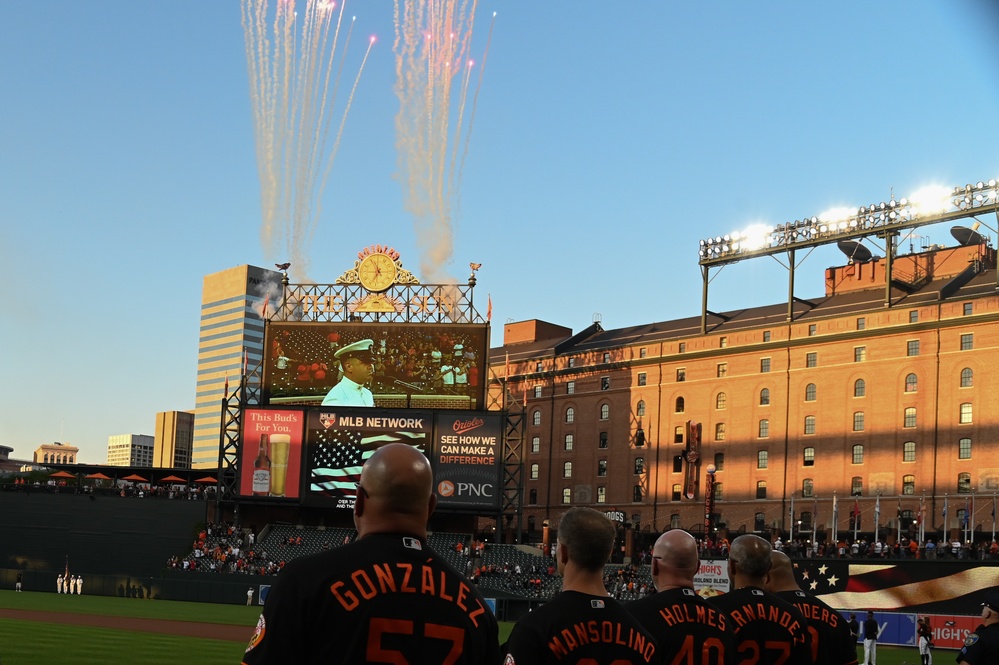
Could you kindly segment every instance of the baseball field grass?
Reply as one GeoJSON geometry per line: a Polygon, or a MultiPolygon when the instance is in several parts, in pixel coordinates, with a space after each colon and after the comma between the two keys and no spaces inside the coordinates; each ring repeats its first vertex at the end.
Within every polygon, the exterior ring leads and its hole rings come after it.
{"type": "MultiPolygon", "coordinates": [[[[260,611],[259,607],[153,600],[126,599],[114,597],[66,596],[53,593],[28,592],[20,593],[4,590],[0,594],[0,662],[4,665],[33,665],[39,663],[75,665],[94,665],[117,662],[139,665],[175,665],[179,662],[203,665],[230,665],[239,663],[260,611]],[[229,634],[228,638],[210,637],[192,637],[187,634],[171,634],[174,626],[188,626],[192,623],[214,625],[229,634]],[[146,620],[144,629],[136,629],[135,622],[146,620]],[[78,625],[74,620],[108,625],[78,625]]],[[[878,651],[878,665],[916,665],[920,661],[915,649],[881,646],[878,651]]],[[[953,662],[954,651],[938,650],[934,654],[935,662],[953,662]]],[[[500,622],[500,642],[505,641],[514,624],[507,622],[500,622]]]]}

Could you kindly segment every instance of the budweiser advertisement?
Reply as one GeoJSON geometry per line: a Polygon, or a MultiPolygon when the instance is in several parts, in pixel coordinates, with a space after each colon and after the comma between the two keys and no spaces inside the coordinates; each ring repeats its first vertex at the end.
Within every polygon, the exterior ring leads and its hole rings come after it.
{"type": "Polygon", "coordinates": [[[302,435],[305,418],[302,410],[248,409],[243,412],[240,457],[240,494],[244,496],[290,499],[299,499],[302,435]]]}

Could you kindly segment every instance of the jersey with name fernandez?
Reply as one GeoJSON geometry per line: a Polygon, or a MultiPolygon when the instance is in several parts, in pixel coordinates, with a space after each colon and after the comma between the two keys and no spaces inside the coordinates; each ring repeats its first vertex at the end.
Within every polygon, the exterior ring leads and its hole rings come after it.
{"type": "Polygon", "coordinates": [[[800,611],[791,604],[757,587],[744,587],[710,599],[711,603],[726,613],[730,617],[735,636],[737,654],[736,662],[757,663],[761,665],[812,665],[809,634],[806,620],[800,611]]]}
{"type": "Polygon", "coordinates": [[[564,591],[545,604],[519,620],[511,633],[507,646],[505,665],[541,665],[546,664],[575,665],[581,663],[612,663],[626,665],[643,665],[656,662],[656,644],[653,638],[621,604],[608,596],[598,596],[576,591],[564,591]]]}
{"type": "Polygon", "coordinates": [[[731,621],[725,613],[699,596],[690,588],[673,588],[627,603],[624,607],[651,633],[658,643],[657,658],[660,663],[682,663],[695,662],[701,665],[729,665],[736,662],[735,655],[734,634],[731,628],[731,621]]]}
{"type": "Polygon", "coordinates": [[[459,573],[417,538],[400,534],[374,534],[329,551],[293,560],[286,565],[267,596],[264,609],[242,661],[246,665],[296,663],[325,665],[370,662],[421,664],[489,665],[500,661],[496,619],[477,590],[470,586],[459,573]]]}

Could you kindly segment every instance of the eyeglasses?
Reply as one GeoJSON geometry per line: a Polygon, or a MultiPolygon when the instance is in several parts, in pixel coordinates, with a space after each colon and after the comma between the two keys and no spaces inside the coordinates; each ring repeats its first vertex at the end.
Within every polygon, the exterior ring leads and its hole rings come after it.
{"type": "Polygon", "coordinates": [[[370,496],[366,489],[359,482],[355,482],[354,484],[358,494],[362,494],[366,499],[370,499],[370,496]]]}

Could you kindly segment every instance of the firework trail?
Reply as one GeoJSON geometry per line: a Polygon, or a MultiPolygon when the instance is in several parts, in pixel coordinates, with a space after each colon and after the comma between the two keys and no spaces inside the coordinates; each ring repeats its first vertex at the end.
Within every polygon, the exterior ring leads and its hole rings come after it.
{"type": "MultiPolygon", "coordinates": [[[[472,78],[472,63],[468,57],[478,0],[395,0],[395,23],[396,93],[400,106],[396,118],[396,141],[399,171],[406,209],[413,217],[421,254],[421,274],[431,282],[455,281],[446,274],[453,251],[453,213],[460,189],[461,169],[455,169],[459,153],[463,163],[470,131],[463,134],[467,98],[472,78]]],[[[470,130],[475,111],[474,101],[467,121],[470,130]]]]}
{"type": "Polygon", "coordinates": [[[329,138],[341,78],[354,22],[352,18],[342,49],[338,52],[345,7],[329,0],[305,0],[302,13],[296,11],[296,0],[277,0],[272,11],[267,0],[241,0],[241,6],[254,126],[258,174],[261,186],[261,242],[266,257],[290,260],[297,279],[305,281],[309,260],[307,250],[321,210],[321,199],[339,147],[351,103],[373,43],[369,42],[348,99],[342,110],[335,139],[331,142],[329,138]]]}

